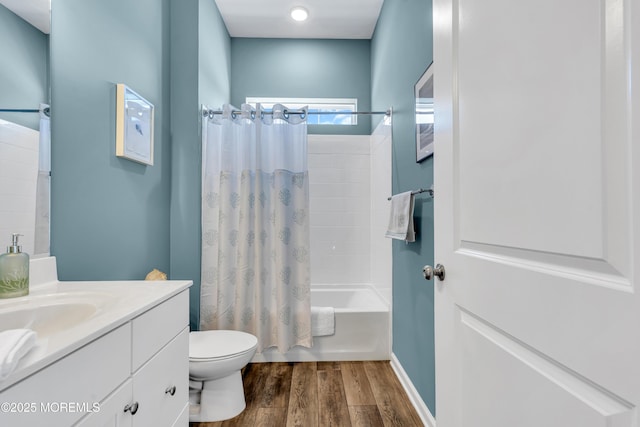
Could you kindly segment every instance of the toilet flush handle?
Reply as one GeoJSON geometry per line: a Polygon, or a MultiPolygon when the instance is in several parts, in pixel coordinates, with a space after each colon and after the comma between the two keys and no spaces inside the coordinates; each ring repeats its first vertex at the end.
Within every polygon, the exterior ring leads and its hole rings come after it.
{"type": "Polygon", "coordinates": [[[176,386],[170,386],[172,387],[168,387],[165,391],[165,394],[170,394],[172,397],[175,394],[176,390],[176,386]]]}

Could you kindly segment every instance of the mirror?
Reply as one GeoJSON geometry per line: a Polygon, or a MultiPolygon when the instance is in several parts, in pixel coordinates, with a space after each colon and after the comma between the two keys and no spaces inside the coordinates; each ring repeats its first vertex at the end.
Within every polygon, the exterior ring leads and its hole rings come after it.
{"type": "Polygon", "coordinates": [[[25,235],[21,239],[22,250],[33,257],[47,256],[49,252],[49,179],[50,161],[48,117],[40,112],[49,102],[49,56],[50,0],[0,0],[0,37],[3,41],[3,53],[0,57],[0,253],[11,241],[11,232],[25,235]]]}
{"type": "Polygon", "coordinates": [[[420,162],[433,155],[434,149],[434,107],[433,62],[428,67],[414,87],[415,105],[416,133],[416,161],[420,162]]]}

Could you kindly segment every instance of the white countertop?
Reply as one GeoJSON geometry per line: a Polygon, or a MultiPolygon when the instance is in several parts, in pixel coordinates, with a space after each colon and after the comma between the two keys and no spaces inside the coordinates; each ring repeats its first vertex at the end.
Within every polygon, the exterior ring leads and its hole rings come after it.
{"type": "MultiPolygon", "coordinates": [[[[99,337],[129,321],[162,302],[183,291],[192,285],[191,280],[156,281],[93,281],[61,282],[54,280],[30,287],[30,295],[23,297],[0,300],[0,316],[5,312],[22,308],[49,306],[60,304],[76,304],[80,307],[90,307],[90,313],[84,313],[80,309],[77,320],[70,316],[63,328],[47,327],[46,322],[37,328],[38,338],[35,346],[20,362],[12,374],[0,383],[0,391],[58,360],[99,337]]],[[[5,323],[0,325],[0,330],[16,328],[5,323]]],[[[34,276],[40,280],[38,272],[34,276]]]]}

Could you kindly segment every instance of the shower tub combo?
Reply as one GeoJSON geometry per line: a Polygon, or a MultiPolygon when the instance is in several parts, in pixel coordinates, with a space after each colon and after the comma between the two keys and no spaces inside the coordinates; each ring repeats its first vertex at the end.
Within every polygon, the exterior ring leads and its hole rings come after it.
{"type": "Polygon", "coordinates": [[[311,305],[319,307],[333,307],[335,311],[335,331],[334,335],[313,337],[313,348],[295,347],[283,355],[273,348],[267,349],[253,357],[253,362],[308,361],[388,360],[390,359],[391,349],[390,311],[389,305],[372,285],[312,285],[311,292],[311,305]]]}

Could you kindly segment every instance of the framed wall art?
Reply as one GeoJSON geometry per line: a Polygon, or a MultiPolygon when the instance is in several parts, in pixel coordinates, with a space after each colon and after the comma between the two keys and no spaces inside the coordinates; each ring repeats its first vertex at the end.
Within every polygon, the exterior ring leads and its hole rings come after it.
{"type": "Polygon", "coordinates": [[[416,146],[416,162],[420,162],[433,155],[434,149],[434,97],[433,74],[433,63],[431,63],[415,85],[414,89],[415,99],[416,146]]]}
{"type": "Polygon", "coordinates": [[[116,156],[147,165],[153,165],[154,155],[154,106],[144,98],[124,84],[116,84],[116,156]]]}

